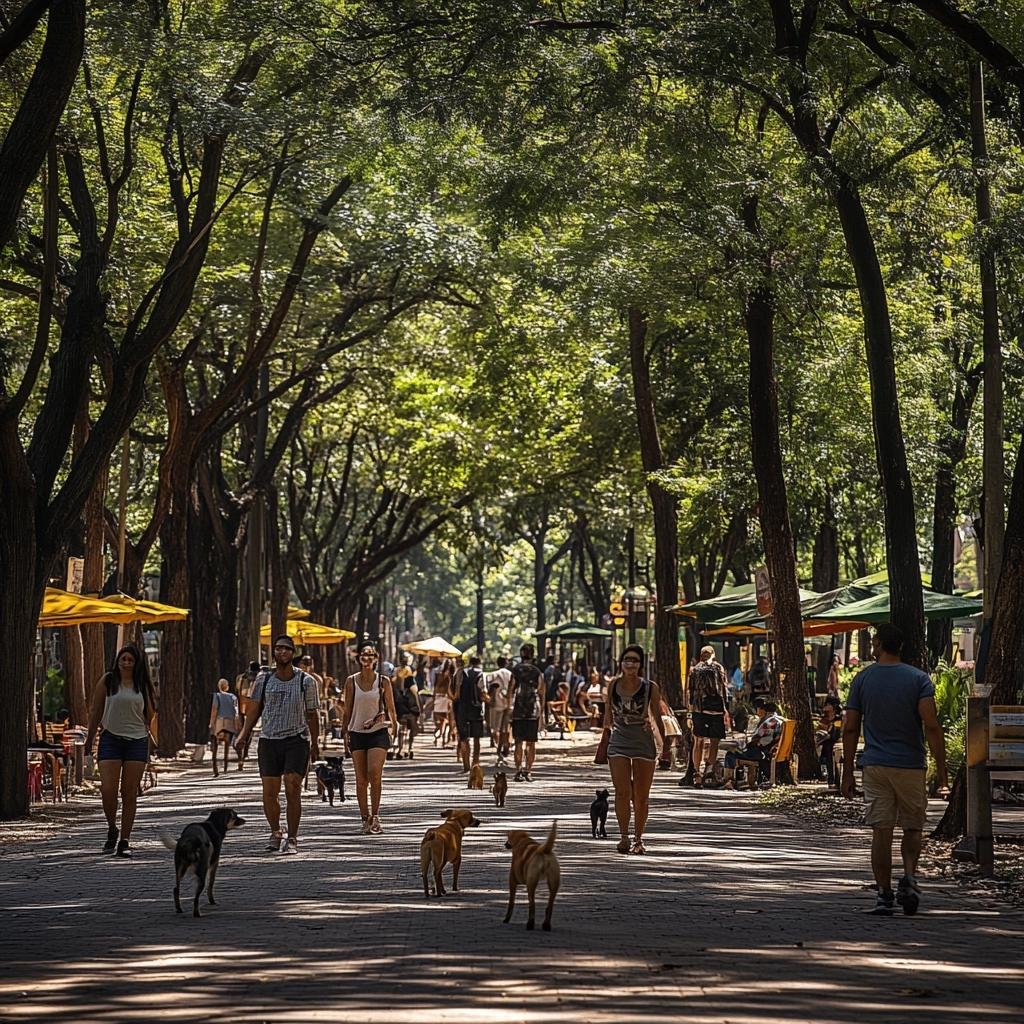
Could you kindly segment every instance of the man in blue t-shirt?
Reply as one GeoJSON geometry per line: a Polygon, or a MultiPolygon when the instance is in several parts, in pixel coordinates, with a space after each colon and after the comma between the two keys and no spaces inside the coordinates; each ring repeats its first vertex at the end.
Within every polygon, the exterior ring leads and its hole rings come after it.
{"type": "Polygon", "coordinates": [[[925,736],[936,766],[939,789],[947,788],[944,736],[936,714],[933,683],[926,673],[902,661],[903,633],[889,623],[879,625],[871,642],[876,663],[861,671],[852,683],[844,719],[842,795],[852,799],[855,792],[853,773],[855,755],[862,724],[864,733],[863,784],[866,807],[865,821],[873,830],[870,862],[879,893],[872,914],[891,916],[896,902],[908,916],[917,912],[920,896],[916,874],[927,810],[925,736]],[[892,888],[892,837],[897,823],[902,829],[901,853],[905,872],[894,895],[892,888]]]}

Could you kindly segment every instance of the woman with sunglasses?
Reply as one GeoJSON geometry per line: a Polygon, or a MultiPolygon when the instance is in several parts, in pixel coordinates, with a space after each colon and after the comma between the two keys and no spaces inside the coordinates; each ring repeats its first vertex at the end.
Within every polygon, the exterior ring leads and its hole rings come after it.
{"type": "Polygon", "coordinates": [[[659,686],[641,675],[645,653],[639,645],[631,644],[625,648],[620,659],[618,675],[610,682],[605,710],[605,728],[610,730],[607,753],[615,794],[615,811],[621,837],[616,849],[621,853],[646,854],[643,835],[648,816],[649,798],[658,752],[663,746],[665,737],[660,716],[661,695],[659,686]],[[629,829],[632,814],[634,829],[634,841],[630,846],[629,829]],[[660,742],[654,741],[655,730],[660,737],[660,742]]]}
{"type": "Polygon", "coordinates": [[[397,718],[390,680],[376,671],[378,652],[374,642],[363,640],[358,649],[359,670],[345,681],[343,726],[347,748],[353,760],[356,779],[356,793],[362,819],[361,834],[378,834],[383,831],[379,816],[383,767],[391,742],[390,728],[397,736],[397,718]]]}

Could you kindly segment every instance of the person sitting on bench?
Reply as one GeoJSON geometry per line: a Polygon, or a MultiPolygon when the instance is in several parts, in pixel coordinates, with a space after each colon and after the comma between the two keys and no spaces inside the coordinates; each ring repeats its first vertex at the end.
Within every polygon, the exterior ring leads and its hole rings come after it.
{"type": "Polygon", "coordinates": [[[747,776],[747,788],[752,789],[756,787],[758,779],[769,764],[782,733],[783,720],[779,714],[777,704],[773,701],[762,698],[755,698],[754,707],[758,717],[753,733],[748,739],[745,747],[725,753],[725,789],[734,789],[735,770],[738,763],[745,763],[747,776]]]}

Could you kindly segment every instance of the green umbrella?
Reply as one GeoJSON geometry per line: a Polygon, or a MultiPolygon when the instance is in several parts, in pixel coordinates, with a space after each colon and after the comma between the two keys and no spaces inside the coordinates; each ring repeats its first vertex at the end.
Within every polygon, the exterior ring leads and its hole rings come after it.
{"type": "Polygon", "coordinates": [[[717,596],[699,601],[674,605],[666,609],[678,615],[693,617],[702,622],[710,621],[748,609],[756,609],[756,600],[755,585],[751,583],[724,589],[717,596]]]}
{"type": "MultiPolygon", "coordinates": [[[[889,594],[883,593],[862,600],[842,605],[814,614],[813,619],[865,622],[874,625],[889,621],[891,616],[889,594]]],[[[942,619],[971,616],[982,612],[982,602],[953,595],[949,595],[923,590],[924,615],[928,619],[942,619]]]]}
{"type": "MultiPolygon", "coordinates": [[[[714,629],[753,625],[757,625],[763,628],[765,616],[758,612],[755,604],[750,607],[734,613],[724,618],[706,622],[708,628],[714,629]]],[[[799,592],[802,610],[804,605],[818,600],[822,596],[815,592],[800,589],[799,592]]]]}
{"type": "Polygon", "coordinates": [[[538,633],[537,636],[544,636],[550,639],[556,639],[569,641],[574,640],[585,640],[607,638],[612,636],[612,631],[595,625],[576,621],[569,621],[538,633]]]}

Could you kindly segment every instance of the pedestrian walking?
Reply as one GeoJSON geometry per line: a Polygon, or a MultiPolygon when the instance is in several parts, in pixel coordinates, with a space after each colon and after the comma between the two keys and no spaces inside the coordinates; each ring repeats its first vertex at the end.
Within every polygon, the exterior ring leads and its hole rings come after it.
{"type": "Polygon", "coordinates": [[[267,851],[296,855],[301,811],[301,787],[308,770],[311,755],[318,757],[319,735],[319,705],[316,681],[294,665],[295,644],[289,635],[280,635],[274,642],[273,653],[275,671],[261,671],[254,682],[244,725],[235,742],[236,748],[244,750],[257,721],[262,719],[257,758],[261,778],[263,810],[270,829],[267,851]],[[280,829],[282,780],[285,789],[287,836],[280,829]]]}
{"type": "Polygon", "coordinates": [[[399,758],[406,756],[412,760],[414,756],[413,745],[419,730],[420,708],[416,681],[411,669],[407,666],[398,667],[393,683],[392,689],[398,723],[398,731],[395,743],[396,753],[399,758]],[[407,748],[404,756],[402,748],[407,748]]]}
{"type": "Polygon", "coordinates": [[[108,828],[103,852],[131,858],[130,838],[136,814],[138,793],[149,755],[149,747],[155,710],[148,667],[144,656],[134,644],[126,644],[118,651],[110,668],[99,681],[93,690],[85,749],[91,752],[97,731],[101,727],[98,756],[102,805],[108,828]],[[121,795],[121,825],[117,825],[118,799],[121,795]]]}
{"type": "MultiPolygon", "coordinates": [[[[229,752],[235,737],[241,729],[238,700],[237,696],[230,692],[230,685],[227,679],[221,678],[218,683],[218,689],[214,692],[211,708],[209,731],[213,758],[213,775],[218,776],[218,746],[222,741],[224,749],[224,771],[227,772],[229,752]]],[[[239,748],[236,752],[238,768],[242,768],[242,752],[239,748]]]]}
{"type": "Polygon", "coordinates": [[[454,675],[454,662],[446,658],[433,674],[433,701],[434,743],[436,747],[440,738],[442,749],[446,749],[451,735],[451,688],[454,675]]]}
{"type": "Polygon", "coordinates": [[[615,795],[615,810],[621,837],[617,847],[619,853],[646,854],[643,836],[648,818],[650,789],[653,780],[658,752],[664,745],[664,734],[660,716],[661,694],[657,684],[643,677],[644,652],[640,645],[630,644],[624,650],[620,659],[618,675],[610,682],[605,714],[605,728],[610,730],[607,754],[615,795]],[[631,847],[629,837],[631,815],[633,826],[633,842],[631,847]],[[655,732],[661,738],[656,745],[655,732]]]}
{"type": "Polygon", "coordinates": [[[510,700],[512,707],[512,731],[515,744],[514,753],[516,771],[513,780],[532,782],[532,772],[535,759],[540,717],[544,713],[546,690],[544,677],[534,662],[534,647],[525,643],[520,650],[521,660],[512,670],[512,682],[510,690],[510,700]]]}
{"type": "Polygon", "coordinates": [[[927,811],[925,736],[935,764],[938,788],[945,791],[947,783],[944,736],[937,717],[932,680],[926,673],[902,660],[903,634],[894,624],[879,624],[871,643],[875,663],[862,670],[852,682],[843,724],[842,794],[850,800],[855,796],[854,771],[857,742],[864,727],[863,786],[866,808],[865,823],[872,828],[871,865],[878,893],[872,914],[891,917],[897,904],[907,916],[918,912],[920,893],[916,875],[927,811]],[[892,887],[892,841],[896,824],[902,828],[901,852],[903,874],[894,893],[892,887]]]}
{"type": "MultiPolygon", "coordinates": [[[[261,670],[261,664],[257,661],[250,661],[247,670],[236,677],[235,687],[238,698],[240,715],[244,721],[247,716],[250,699],[251,688],[261,670]]],[[[240,751],[239,764],[239,771],[243,768],[249,753],[249,741],[247,740],[244,746],[240,751]]]]}
{"type": "Polygon", "coordinates": [[[499,767],[505,766],[509,748],[509,732],[511,724],[511,706],[509,694],[512,678],[506,657],[499,656],[497,660],[497,668],[490,676],[487,682],[487,687],[490,698],[488,709],[488,723],[492,747],[497,749],[497,763],[499,767]]]}
{"type": "Polygon", "coordinates": [[[483,735],[485,722],[485,708],[490,697],[486,693],[480,657],[474,654],[469,660],[469,666],[458,670],[454,682],[455,697],[454,708],[458,740],[458,752],[465,772],[469,771],[471,766],[480,763],[480,742],[483,735]],[[472,744],[472,756],[470,750],[472,744]]]}
{"type": "Polygon", "coordinates": [[[732,724],[728,709],[728,683],[724,669],[715,659],[714,649],[707,645],[701,651],[700,661],[690,670],[688,681],[688,695],[693,725],[692,763],[693,767],[693,784],[698,787],[709,781],[713,782],[719,744],[732,724]]]}
{"type": "Polygon", "coordinates": [[[356,779],[356,793],[362,819],[361,834],[378,834],[383,832],[379,814],[381,800],[383,767],[391,744],[389,728],[397,734],[396,712],[390,679],[377,672],[378,649],[374,643],[363,640],[358,649],[359,671],[346,679],[345,692],[344,728],[347,748],[352,758],[356,779]]]}
{"type": "Polygon", "coordinates": [[[833,654],[826,681],[827,697],[839,700],[839,670],[841,666],[841,658],[839,654],[833,654]]]}

